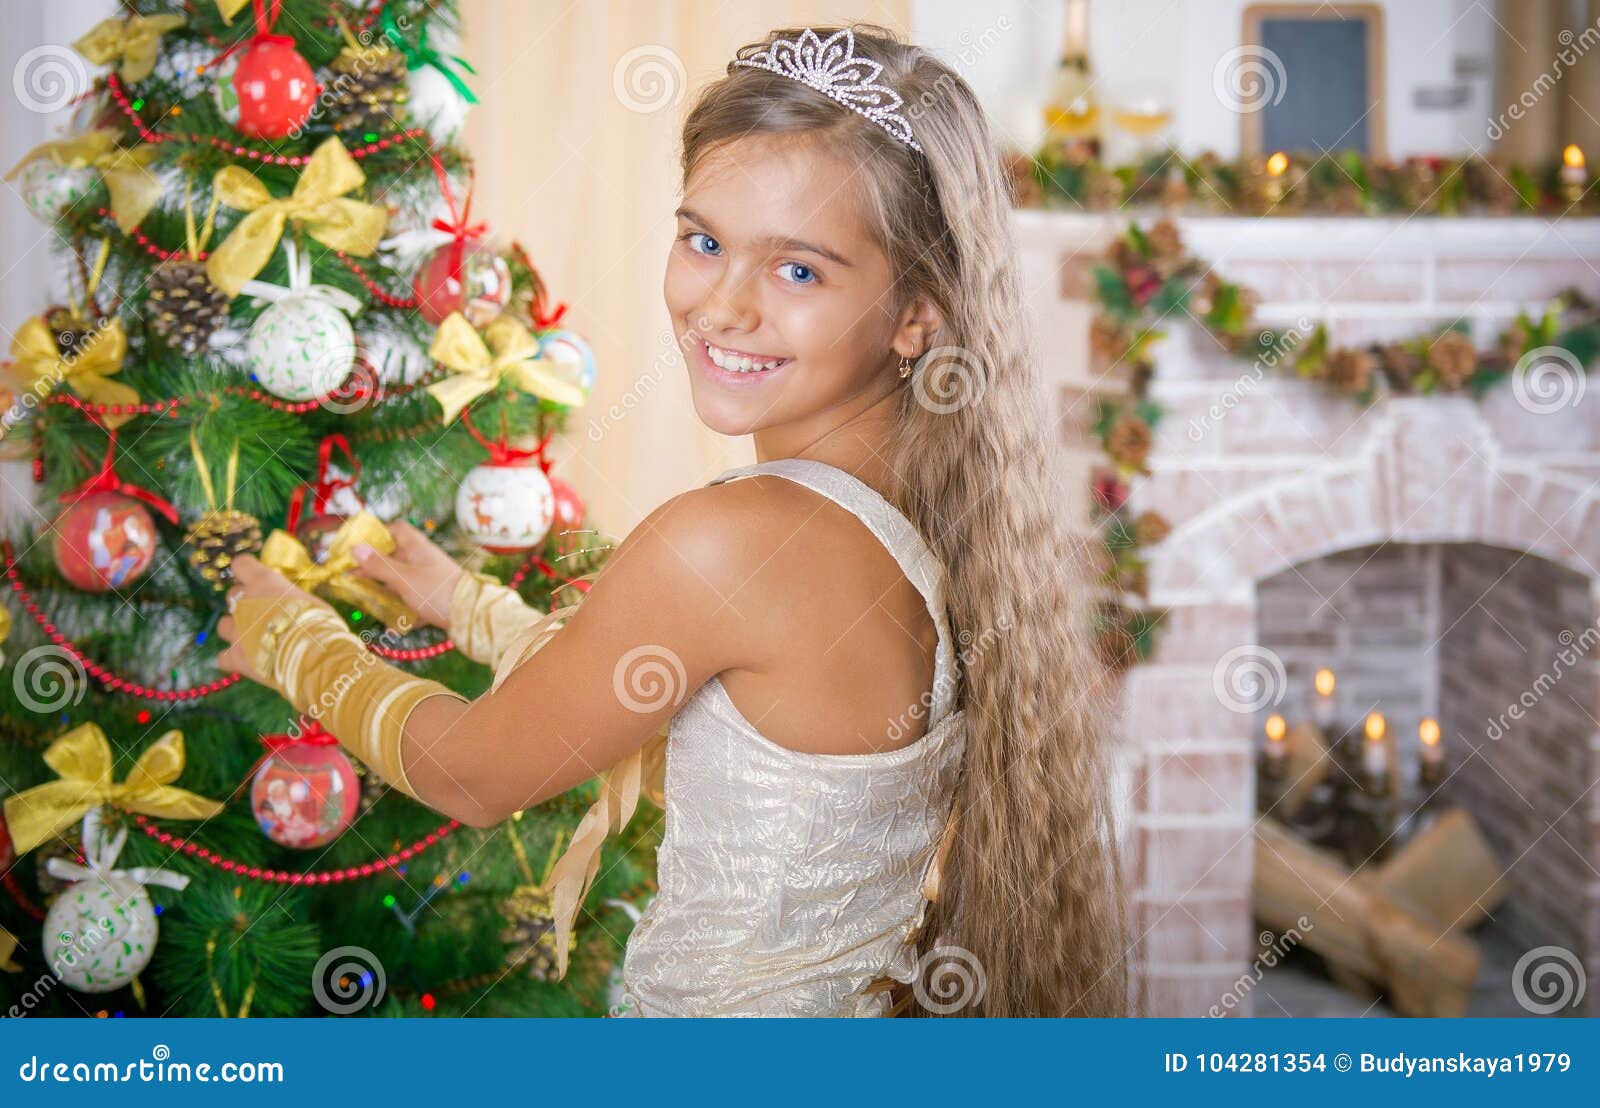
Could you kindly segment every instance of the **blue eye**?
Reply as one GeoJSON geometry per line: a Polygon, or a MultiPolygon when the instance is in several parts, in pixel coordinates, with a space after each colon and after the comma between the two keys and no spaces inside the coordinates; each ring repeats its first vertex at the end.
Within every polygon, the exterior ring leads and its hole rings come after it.
{"type": "Polygon", "coordinates": [[[807,284],[816,282],[816,274],[810,267],[800,263],[783,263],[779,268],[780,274],[787,270],[791,272],[785,279],[797,284],[807,284]]]}
{"type": "Polygon", "coordinates": [[[703,232],[690,232],[686,237],[692,249],[700,253],[714,256],[721,253],[720,243],[709,235],[703,232]]]}

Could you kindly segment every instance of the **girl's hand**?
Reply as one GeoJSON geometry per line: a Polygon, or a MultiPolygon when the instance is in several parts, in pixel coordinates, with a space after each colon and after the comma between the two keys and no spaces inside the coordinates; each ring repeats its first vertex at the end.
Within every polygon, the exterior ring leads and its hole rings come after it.
{"type": "Polygon", "coordinates": [[[363,575],[387,585],[418,614],[423,623],[443,628],[448,626],[451,597],[458,581],[465,570],[416,528],[402,521],[389,526],[397,547],[392,554],[384,555],[364,544],[358,545],[353,552],[363,575]]]}
{"type": "Polygon", "coordinates": [[[219,667],[229,672],[237,672],[258,683],[265,683],[262,676],[256,673],[238,644],[241,631],[232,612],[239,601],[245,599],[273,600],[290,596],[301,597],[332,611],[331,606],[297,588],[279,573],[265,566],[253,556],[243,555],[234,560],[232,567],[234,584],[226,591],[229,612],[218,624],[218,634],[231,645],[217,659],[219,667]]]}

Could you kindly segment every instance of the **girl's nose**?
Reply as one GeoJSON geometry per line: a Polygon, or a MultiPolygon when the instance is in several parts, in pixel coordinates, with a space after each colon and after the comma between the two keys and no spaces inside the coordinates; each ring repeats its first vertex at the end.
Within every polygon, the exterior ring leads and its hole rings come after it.
{"type": "Polygon", "coordinates": [[[723,270],[720,280],[711,286],[701,314],[706,330],[711,333],[723,331],[740,332],[753,330],[759,321],[753,280],[750,275],[738,273],[734,267],[730,266],[723,270]]]}

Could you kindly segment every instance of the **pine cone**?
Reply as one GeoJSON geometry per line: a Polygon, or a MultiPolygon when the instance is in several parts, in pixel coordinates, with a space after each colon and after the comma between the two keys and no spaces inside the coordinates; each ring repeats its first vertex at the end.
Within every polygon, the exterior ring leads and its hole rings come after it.
{"type": "Polygon", "coordinates": [[[1322,375],[1329,385],[1340,391],[1356,394],[1365,393],[1370,386],[1372,374],[1375,368],[1375,360],[1368,350],[1356,348],[1337,348],[1327,354],[1323,361],[1322,375]]]}
{"type": "Polygon", "coordinates": [[[151,275],[149,300],[155,311],[150,328],[178,350],[192,354],[206,346],[212,336],[227,320],[230,301],[228,295],[210,282],[204,262],[174,257],[160,266],[151,275]]]}
{"type": "Polygon", "coordinates": [[[186,535],[189,563],[217,592],[225,589],[231,581],[233,560],[240,555],[260,551],[263,541],[259,520],[247,513],[233,509],[221,509],[208,512],[191,525],[186,535]]]}
{"type": "Polygon", "coordinates": [[[1129,468],[1143,470],[1152,441],[1151,429],[1146,423],[1134,416],[1124,416],[1111,427],[1106,439],[1106,451],[1114,460],[1129,468]]]}
{"type": "Polygon", "coordinates": [[[1382,365],[1392,387],[1398,391],[1410,391],[1413,387],[1414,378],[1422,370],[1421,362],[1417,355],[1400,343],[1391,343],[1382,350],[1382,365]]]}
{"type": "Polygon", "coordinates": [[[1159,513],[1152,510],[1145,510],[1134,520],[1133,531],[1136,542],[1142,545],[1149,545],[1161,542],[1171,533],[1171,525],[1159,513]]]}
{"type": "Polygon", "coordinates": [[[1460,332],[1451,330],[1443,333],[1434,340],[1428,351],[1428,364],[1438,375],[1440,388],[1448,390],[1459,389],[1468,383],[1476,370],[1478,358],[1476,348],[1471,339],[1460,332]]]}
{"type": "MultiPolygon", "coordinates": [[[[501,914],[508,924],[500,933],[500,940],[509,945],[505,955],[508,968],[512,970],[524,969],[533,980],[546,981],[555,979],[557,960],[555,924],[549,891],[537,883],[517,887],[500,907],[501,914]]],[[[575,943],[575,935],[569,935],[569,951],[575,943]]]]}
{"type": "Polygon", "coordinates": [[[87,339],[95,330],[94,324],[65,307],[53,307],[45,313],[45,320],[55,340],[58,354],[64,358],[75,356],[80,353],[87,339]]]}
{"type": "Polygon", "coordinates": [[[1181,234],[1172,219],[1164,218],[1153,225],[1146,233],[1146,237],[1154,252],[1154,257],[1158,262],[1181,260],[1185,254],[1181,234]]]}
{"type": "Polygon", "coordinates": [[[387,46],[378,45],[367,47],[345,47],[329,67],[328,94],[336,131],[349,133],[386,135],[403,127],[406,119],[405,103],[408,99],[407,64],[403,53],[387,46]]]}
{"type": "Polygon", "coordinates": [[[1168,173],[1162,184],[1160,195],[1160,203],[1163,208],[1169,210],[1180,209],[1187,205],[1191,198],[1191,191],[1184,173],[1180,168],[1168,173]]]}

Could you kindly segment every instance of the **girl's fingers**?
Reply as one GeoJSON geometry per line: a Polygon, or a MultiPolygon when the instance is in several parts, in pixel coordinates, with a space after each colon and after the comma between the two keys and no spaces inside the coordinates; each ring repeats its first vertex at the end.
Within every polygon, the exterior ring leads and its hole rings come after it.
{"type": "Polygon", "coordinates": [[[240,672],[243,668],[243,661],[240,649],[237,645],[232,645],[218,655],[216,661],[219,668],[225,672],[240,672]]]}
{"type": "Polygon", "coordinates": [[[236,642],[237,636],[237,624],[232,614],[222,617],[217,626],[217,632],[219,636],[230,643],[236,642]]]}

